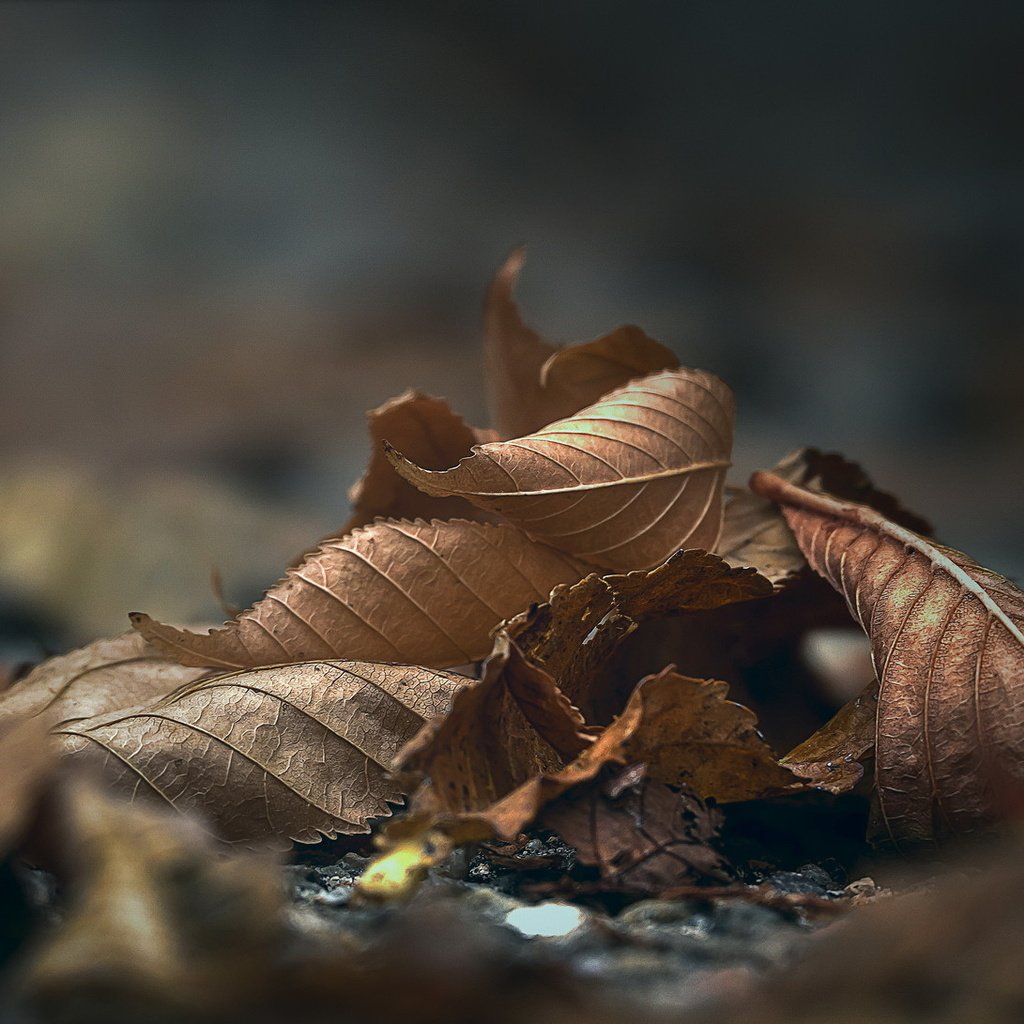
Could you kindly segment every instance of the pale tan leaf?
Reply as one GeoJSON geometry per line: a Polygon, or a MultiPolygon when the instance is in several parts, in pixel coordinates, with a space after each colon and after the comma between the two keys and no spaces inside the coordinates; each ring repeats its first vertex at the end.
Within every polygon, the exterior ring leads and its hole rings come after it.
{"type": "Polygon", "coordinates": [[[153,648],[138,633],[130,632],[113,638],[96,641],[83,648],[48,660],[0,695],[0,725],[11,719],[47,712],[52,721],[93,716],[158,698],[202,676],[205,670],[184,666],[153,648]]]}
{"type": "Polygon", "coordinates": [[[541,337],[523,322],[512,294],[525,259],[525,249],[514,250],[495,277],[488,294],[485,311],[485,378],[491,421],[503,438],[529,434],[556,420],[565,418],[631,379],[679,365],[672,352],[635,326],[625,325],[594,341],[559,349],[541,337]]]}
{"type": "Polygon", "coordinates": [[[381,521],[341,538],[325,541],[257,604],[223,627],[205,636],[170,627],[135,612],[131,622],[153,644],[186,664],[236,668],[338,657],[443,666],[459,665],[483,657],[490,648],[490,633],[498,623],[537,601],[544,601],[555,584],[575,581],[587,573],[587,567],[547,546],[534,544],[514,526],[459,522],[381,521]]]}
{"type": "Polygon", "coordinates": [[[1000,790],[1020,787],[1024,778],[1024,594],[1014,584],[956,551],[937,545],[867,507],[804,490],[769,474],[758,473],[750,480],[753,491],[779,503],[809,563],[845,597],[850,612],[871,639],[873,660],[880,686],[875,750],[877,795],[883,829],[895,843],[928,841],[977,828],[1000,815],[1000,790]]]}
{"type": "Polygon", "coordinates": [[[396,452],[391,453],[397,471],[430,495],[461,495],[480,507],[506,517],[536,539],[589,562],[620,572],[657,565],[679,548],[714,548],[721,528],[723,483],[731,452],[734,404],[731,392],[719,379],[703,371],[680,369],[636,380],[573,416],[551,424],[534,435],[476,447],[473,455],[444,473],[421,469],[396,452]]]}
{"type": "Polygon", "coordinates": [[[366,819],[391,813],[388,805],[400,799],[403,792],[389,774],[399,749],[421,728],[425,719],[446,713],[456,690],[467,681],[464,677],[415,667],[356,662],[315,662],[236,673],[203,680],[152,704],[58,726],[55,733],[65,756],[101,765],[107,778],[125,795],[157,795],[180,810],[196,812],[214,825],[219,835],[230,841],[254,844],[276,840],[317,841],[323,836],[367,831],[366,819]]]}
{"type": "Polygon", "coordinates": [[[410,458],[429,469],[444,469],[468,455],[473,445],[495,439],[489,432],[473,429],[442,400],[411,389],[366,413],[371,444],[371,458],[365,474],[348,492],[353,513],[340,532],[346,534],[379,518],[413,519],[448,518],[479,519],[483,514],[462,498],[430,498],[398,475],[385,455],[381,444],[385,440],[398,449],[409,453],[410,458]]]}

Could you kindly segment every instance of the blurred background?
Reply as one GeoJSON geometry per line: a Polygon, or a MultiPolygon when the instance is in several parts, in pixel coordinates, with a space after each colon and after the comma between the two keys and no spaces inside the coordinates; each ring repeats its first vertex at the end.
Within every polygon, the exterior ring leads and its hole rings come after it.
{"type": "Polygon", "coordinates": [[[938,525],[941,538],[1011,576],[1024,576],[1022,453],[1024,446],[1023,4],[900,3],[404,2],[329,3],[33,3],[0,5],[0,622],[8,660],[122,629],[132,608],[177,621],[221,618],[209,572],[220,570],[228,599],[248,604],[305,546],[347,518],[346,490],[368,457],[363,412],[410,385],[447,398],[471,421],[481,422],[480,307],[486,282],[513,244],[530,246],[519,297],[527,320],[554,340],[582,341],[630,320],[675,349],[684,363],[717,371],[738,393],[736,481],[803,443],[841,450],[938,525]]]}

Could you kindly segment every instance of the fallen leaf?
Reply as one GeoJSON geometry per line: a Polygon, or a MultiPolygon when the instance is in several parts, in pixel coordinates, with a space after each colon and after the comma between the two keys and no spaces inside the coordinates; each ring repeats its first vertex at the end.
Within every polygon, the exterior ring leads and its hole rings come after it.
{"type": "Polygon", "coordinates": [[[1024,595],[1014,584],[956,551],[938,545],[885,518],[873,509],[802,489],[769,474],[757,473],[751,479],[752,490],[779,503],[810,565],[844,595],[851,614],[869,636],[879,685],[875,777],[882,829],[895,844],[925,842],[977,828],[999,816],[998,788],[1021,785],[1024,755],[1024,595]]]}
{"type": "Polygon", "coordinates": [[[260,669],[204,679],[151,704],[58,726],[54,732],[65,758],[98,766],[113,787],[132,798],[141,793],[202,816],[228,841],[255,844],[286,840],[317,842],[324,836],[367,831],[366,820],[391,813],[389,805],[401,799],[403,790],[388,776],[398,751],[431,716],[444,714],[465,677],[415,667],[353,662],[320,662],[260,669]]]}
{"type": "Polygon", "coordinates": [[[797,773],[809,779],[819,788],[838,794],[851,790],[860,782],[864,772],[863,761],[873,755],[878,701],[878,681],[874,679],[862,693],[842,707],[828,723],[783,758],[781,763],[797,773]]]}
{"type": "MultiPolygon", "coordinates": [[[[441,823],[450,835],[469,840],[497,835],[509,839],[534,818],[542,803],[579,779],[592,777],[610,757],[620,761],[630,757],[615,746],[621,733],[634,728],[640,711],[626,713],[597,741],[577,706],[589,709],[595,702],[601,669],[636,622],[620,610],[625,607],[638,617],[717,606],[771,594],[771,585],[752,570],[731,568],[717,557],[700,551],[681,552],[653,571],[602,577],[594,574],[573,585],[555,587],[548,603],[531,608],[503,625],[496,633],[494,650],[484,666],[482,679],[456,695],[448,717],[428,723],[398,757],[407,772],[427,781],[415,792],[409,817],[389,827],[389,834],[401,838],[441,823]]],[[[791,783],[794,776],[783,770],[781,777],[791,783]]]]}
{"type": "Polygon", "coordinates": [[[202,676],[205,670],[183,666],[150,646],[138,633],[130,632],[113,638],[96,641],[81,649],[47,660],[0,695],[0,725],[14,719],[46,712],[53,721],[90,717],[158,698],[202,676]]]}
{"type": "Polygon", "coordinates": [[[268,990],[274,950],[281,940],[281,886],[278,873],[266,859],[236,854],[225,859],[195,822],[177,813],[129,805],[111,797],[88,778],[65,779],[58,823],[71,898],[65,920],[26,961],[15,979],[19,993],[41,1020],[177,1020],[217,1012],[216,1020],[242,1003],[256,1003],[268,990]]]}
{"type": "Polygon", "coordinates": [[[604,889],[656,895],[681,884],[706,879],[725,881],[732,877],[726,862],[713,845],[723,818],[720,812],[691,795],[649,780],[629,781],[630,768],[606,778],[598,778],[563,794],[545,808],[540,821],[574,847],[580,863],[599,867],[604,889]]]}
{"type": "MultiPolygon", "coordinates": [[[[791,531],[774,503],[745,488],[731,495],[726,505],[722,532],[715,551],[733,566],[753,566],[774,583],[778,584],[789,579],[806,566],[806,561],[791,531]]],[[[902,508],[892,495],[875,487],[860,466],[836,453],[825,453],[813,448],[803,448],[790,453],[771,470],[774,475],[788,482],[817,491],[821,491],[874,507],[884,515],[919,533],[931,534],[931,525],[917,514],[902,508]]]]}
{"type": "Polygon", "coordinates": [[[411,389],[366,413],[371,444],[371,458],[364,476],[350,489],[349,499],[354,511],[340,532],[346,534],[379,518],[408,519],[452,518],[479,519],[483,515],[473,505],[461,498],[430,498],[399,476],[385,455],[382,446],[384,440],[405,452],[417,463],[429,469],[444,469],[468,455],[473,445],[495,439],[490,432],[473,429],[442,400],[411,389]]]}
{"type": "Polygon", "coordinates": [[[652,569],[604,577],[623,613],[637,620],[651,617],[710,610],[737,603],[769,597],[772,593],[770,582],[753,568],[732,566],[718,556],[699,549],[678,550],[661,564],[652,569]]]}
{"type": "Polygon", "coordinates": [[[476,447],[470,457],[442,473],[424,469],[388,448],[397,471],[430,496],[458,495],[517,524],[534,538],[591,563],[621,572],[657,565],[679,548],[714,549],[721,528],[723,479],[731,455],[734,403],[731,391],[719,379],[704,371],[679,369],[635,380],[567,419],[556,421],[533,435],[476,447]]]}
{"type": "Polygon", "coordinates": [[[485,663],[481,680],[462,689],[454,697],[450,714],[427,724],[400,753],[396,761],[410,777],[424,780],[412,799],[410,813],[387,829],[391,842],[437,828],[459,843],[497,836],[511,840],[535,814],[540,805],[531,806],[529,795],[517,800],[520,788],[535,785],[541,773],[557,773],[568,756],[588,747],[590,739],[583,731],[583,721],[546,672],[529,663],[505,634],[499,634],[492,654],[485,663]],[[526,715],[516,704],[524,682],[529,710],[526,715]],[[549,735],[563,749],[561,754],[544,736],[549,735]]]}
{"type": "Polygon", "coordinates": [[[45,715],[30,717],[19,721],[11,720],[4,722],[0,738],[0,777],[3,781],[3,798],[0,802],[0,862],[4,859],[10,850],[22,837],[35,811],[38,797],[48,783],[56,765],[56,753],[48,736],[49,720],[45,715]]]}
{"type": "Polygon", "coordinates": [[[633,326],[623,326],[592,342],[559,349],[543,339],[523,322],[512,294],[525,260],[525,250],[517,249],[508,258],[491,285],[485,307],[485,380],[491,420],[502,437],[518,437],[538,430],[550,422],[570,416],[631,379],[678,366],[678,361],[672,352],[633,326]]]}
{"type": "Polygon", "coordinates": [[[134,626],[147,640],[184,664],[240,668],[337,657],[440,666],[462,665],[486,655],[493,627],[536,601],[545,601],[555,584],[579,580],[589,568],[552,548],[533,543],[515,527],[457,521],[381,521],[339,539],[328,540],[276,584],[260,602],[223,627],[202,635],[161,624],[138,612],[130,616],[134,626]]]}
{"type": "Polygon", "coordinates": [[[728,685],[722,681],[693,679],[668,668],[640,682],[621,716],[607,728],[601,738],[605,743],[615,742],[613,759],[620,763],[643,762],[651,780],[686,786],[702,799],[714,798],[719,803],[746,801],[806,788],[804,780],[792,769],[782,765],[758,731],[756,715],[747,708],[727,699],[728,685]]]}

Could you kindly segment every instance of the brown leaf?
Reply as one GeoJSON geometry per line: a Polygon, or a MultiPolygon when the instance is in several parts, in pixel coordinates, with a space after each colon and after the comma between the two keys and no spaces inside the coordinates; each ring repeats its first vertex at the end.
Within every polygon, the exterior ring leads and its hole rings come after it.
{"type": "Polygon", "coordinates": [[[155,1020],[204,1019],[227,1019],[241,1002],[255,1004],[267,993],[274,949],[281,934],[281,887],[278,873],[265,859],[236,854],[225,859],[195,822],[166,809],[133,807],[110,797],[87,778],[66,779],[59,822],[71,898],[66,918],[20,970],[16,987],[41,1020],[155,1020]]]}
{"type": "Polygon", "coordinates": [[[549,547],[535,544],[513,526],[453,521],[381,521],[339,539],[327,540],[300,565],[292,569],[253,608],[206,636],[164,625],[136,612],[131,617],[133,625],[153,644],[185,664],[227,667],[245,667],[337,657],[442,666],[465,664],[483,656],[490,647],[490,633],[499,622],[535,602],[545,600],[555,584],[581,579],[587,567],[549,547]]]}
{"type": "Polygon", "coordinates": [[[430,498],[399,476],[385,455],[382,446],[383,440],[407,453],[411,459],[429,469],[445,469],[469,454],[473,445],[495,439],[488,432],[476,430],[450,409],[445,401],[411,389],[366,413],[371,443],[371,458],[364,476],[350,489],[349,499],[353,507],[353,513],[340,532],[346,534],[379,518],[411,519],[450,518],[480,519],[483,514],[462,498],[430,498]]]}
{"type": "Polygon", "coordinates": [[[389,828],[389,836],[401,838],[439,826],[460,842],[499,836],[511,840],[535,814],[540,804],[532,804],[530,794],[520,794],[522,788],[536,786],[540,773],[557,773],[565,760],[589,745],[580,714],[562,694],[547,673],[527,661],[504,633],[500,633],[479,682],[467,686],[455,695],[449,715],[428,724],[400,753],[396,761],[407,771],[427,780],[415,794],[410,815],[389,828]],[[516,706],[521,699],[527,707],[525,712],[516,706]]]}
{"type": "Polygon", "coordinates": [[[21,720],[11,719],[5,722],[0,733],[0,776],[3,786],[3,798],[0,802],[0,862],[4,859],[11,848],[20,841],[35,811],[37,800],[49,781],[56,763],[56,754],[48,736],[49,721],[44,714],[21,720]]]}
{"type": "Polygon", "coordinates": [[[720,557],[702,550],[680,550],[654,569],[604,577],[623,613],[638,620],[654,616],[709,610],[736,603],[768,597],[772,594],[771,583],[752,568],[730,566],[720,557]]]}
{"type": "Polygon", "coordinates": [[[940,546],[885,518],[873,509],[807,491],[766,473],[757,473],[750,482],[754,491],[781,504],[788,522],[811,566],[845,596],[850,612],[871,639],[873,660],[880,683],[876,743],[876,784],[883,829],[895,843],[927,841],[974,829],[999,815],[998,787],[1020,785],[1024,756],[1024,595],[1014,584],[954,550],[940,546]]]}
{"type": "Polygon", "coordinates": [[[873,680],[862,693],[842,707],[824,726],[784,757],[781,762],[795,772],[813,781],[815,785],[835,794],[847,792],[856,786],[863,776],[863,761],[873,755],[879,689],[877,680],[873,680]]]}
{"type": "Polygon", "coordinates": [[[625,325],[592,342],[560,349],[543,339],[524,323],[511,295],[525,260],[525,249],[514,250],[495,277],[488,294],[485,311],[485,380],[492,423],[502,437],[515,437],[531,433],[556,420],[567,417],[632,379],[679,365],[673,353],[635,327],[625,325]]]}
{"type": "MultiPolygon", "coordinates": [[[[450,834],[476,839],[496,834],[510,839],[535,816],[542,802],[579,777],[590,778],[615,751],[619,733],[609,731],[591,747],[593,732],[575,706],[592,707],[601,669],[624,637],[635,627],[635,620],[620,610],[625,606],[637,617],[718,606],[771,593],[771,585],[750,569],[735,570],[716,557],[699,551],[685,551],[654,570],[621,576],[589,576],[575,585],[555,587],[550,601],[520,614],[500,628],[480,682],[457,694],[448,718],[427,724],[399,757],[405,767],[430,781],[415,794],[411,818],[388,829],[390,834],[404,836],[443,820],[450,834]],[[559,772],[577,754],[577,761],[566,768],[568,781],[559,772]]],[[[615,724],[621,732],[636,718],[627,714],[615,724]]]]}
{"type": "Polygon", "coordinates": [[[598,866],[603,880],[602,888],[654,895],[681,884],[707,878],[725,881],[731,877],[726,863],[713,846],[723,819],[721,813],[689,794],[646,779],[624,785],[618,781],[629,774],[630,768],[609,778],[599,778],[566,792],[542,811],[542,824],[556,832],[575,850],[580,863],[598,866]]]}
{"type": "Polygon", "coordinates": [[[269,668],[204,679],[154,703],[60,726],[54,731],[65,757],[101,765],[106,778],[123,794],[158,796],[181,810],[200,813],[229,841],[259,844],[272,839],[317,842],[323,836],[366,831],[368,818],[390,814],[389,804],[401,799],[402,790],[388,775],[400,747],[414,735],[428,717],[447,713],[452,696],[466,678],[416,667],[353,662],[320,662],[269,668]]]}
{"type": "MultiPolygon", "coordinates": [[[[807,565],[793,534],[773,503],[747,489],[732,494],[726,505],[722,532],[715,551],[733,566],[753,566],[774,583],[782,583],[807,565]]],[[[891,494],[875,488],[862,468],[837,453],[825,453],[813,448],[803,448],[790,453],[770,471],[785,481],[816,491],[822,491],[870,506],[919,533],[930,534],[932,526],[921,517],[902,508],[891,494]]]]}
{"type": "Polygon", "coordinates": [[[756,717],[750,710],[727,699],[728,685],[722,681],[691,679],[669,668],[639,683],[622,715],[602,734],[602,741],[616,740],[614,759],[620,763],[643,762],[651,779],[675,785],[685,785],[703,799],[713,798],[721,804],[756,799],[804,787],[803,780],[791,769],[781,765],[758,731],[756,717]]]}
{"type": "Polygon", "coordinates": [[[90,717],[157,698],[202,676],[205,670],[183,666],[150,646],[138,633],[130,632],[113,638],[96,641],[81,649],[48,660],[0,695],[0,725],[12,719],[47,712],[53,721],[90,717]]]}
{"type": "Polygon", "coordinates": [[[477,446],[470,457],[445,472],[426,471],[395,452],[391,455],[398,472],[430,495],[458,495],[513,522],[534,538],[594,564],[619,571],[652,567],[680,548],[713,549],[721,529],[723,479],[731,453],[734,404],[731,391],[719,379],[701,370],[668,371],[632,382],[571,417],[553,423],[537,433],[516,440],[477,446]]]}

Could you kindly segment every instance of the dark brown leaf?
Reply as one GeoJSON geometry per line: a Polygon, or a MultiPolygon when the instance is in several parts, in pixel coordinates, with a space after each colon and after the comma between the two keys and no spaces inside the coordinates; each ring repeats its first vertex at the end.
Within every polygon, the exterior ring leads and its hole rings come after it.
{"type": "Polygon", "coordinates": [[[714,549],[721,529],[724,476],[731,455],[734,405],[732,393],[717,377],[703,371],[678,369],[635,380],[569,418],[557,421],[526,437],[474,447],[472,455],[444,473],[425,470],[394,451],[390,456],[399,473],[431,496],[462,496],[477,506],[507,518],[536,539],[593,564],[617,571],[650,568],[681,548],[714,549]]]}
{"type": "Polygon", "coordinates": [[[726,863],[713,845],[722,821],[721,813],[689,794],[646,779],[621,787],[615,776],[595,779],[563,794],[544,809],[541,820],[544,826],[556,831],[576,852],[580,863],[599,867],[604,888],[653,895],[683,884],[705,879],[727,880],[731,877],[726,863]]]}
{"type": "Polygon", "coordinates": [[[722,681],[691,679],[669,668],[639,683],[622,715],[606,729],[601,738],[610,747],[612,738],[617,743],[610,757],[620,763],[643,762],[651,779],[675,785],[684,785],[703,799],[713,798],[720,803],[745,801],[805,788],[804,780],[790,768],[781,765],[757,729],[757,718],[750,710],[727,699],[728,685],[722,681]]]}
{"type": "Polygon", "coordinates": [[[896,844],[926,841],[975,829],[1000,815],[999,788],[1020,786],[1024,775],[1024,595],[1014,584],[956,551],[937,545],[864,506],[804,490],[769,474],[758,473],[750,480],[753,491],[779,503],[810,565],[844,595],[850,612],[871,639],[873,661],[880,683],[876,743],[876,785],[882,828],[896,844]]]}
{"type": "Polygon", "coordinates": [[[828,723],[783,758],[781,763],[797,773],[813,781],[816,786],[836,794],[847,792],[859,783],[864,773],[863,761],[873,756],[878,702],[878,682],[874,679],[862,693],[842,707],[828,723]]]}
{"type": "Polygon", "coordinates": [[[622,326],[596,341],[560,349],[546,341],[524,323],[511,295],[526,257],[523,248],[512,252],[492,283],[485,307],[485,380],[492,423],[503,438],[527,435],[554,421],[567,417],[630,380],[679,365],[673,353],[634,326],[622,326]]]}
{"type": "Polygon", "coordinates": [[[350,662],[321,662],[268,668],[204,679],[152,704],[59,726],[54,733],[66,758],[100,767],[106,779],[124,795],[157,797],[183,811],[193,811],[210,821],[225,840],[250,844],[288,845],[286,841],[315,842],[324,836],[367,831],[366,819],[389,814],[389,804],[400,800],[403,791],[389,775],[399,749],[421,728],[425,719],[446,713],[456,690],[467,681],[463,677],[416,667],[350,662]]]}
{"type": "Polygon", "coordinates": [[[533,543],[513,526],[454,521],[381,521],[341,538],[324,541],[302,564],[292,569],[254,607],[223,627],[204,636],[161,624],[137,612],[130,619],[147,640],[184,664],[236,668],[333,658],[388,661],[435,666],[461,665],[482,657],[490,647],[490,632],[500,622],[536,601],[545,601],[555,584],[577,581],[589,568],[552,548],[533,543]]]}

